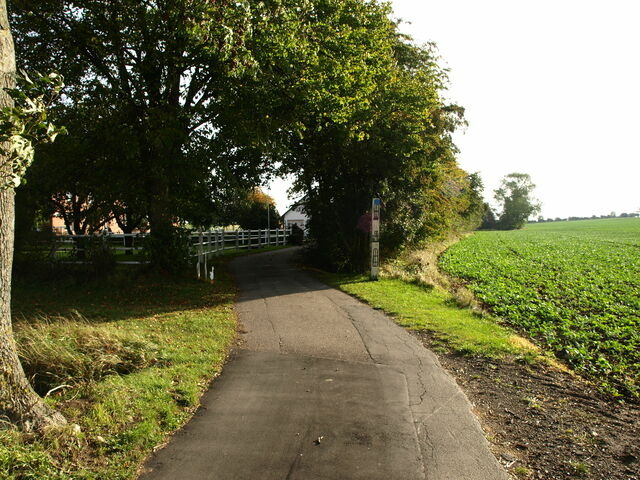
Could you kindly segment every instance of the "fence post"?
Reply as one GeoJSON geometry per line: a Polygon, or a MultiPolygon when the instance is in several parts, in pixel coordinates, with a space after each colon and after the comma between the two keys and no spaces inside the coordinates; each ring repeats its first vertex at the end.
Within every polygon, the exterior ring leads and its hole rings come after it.
{"type": "Polygon", "coordinates": [[[240,230],[236,229],[235,234],[235,249],[238,250],[239,244],[239,231],[240,230]]]}
{"type": "Polygon", "coordinates": [[[215,255],[217,256],[219,247],[218,242],[217,230],[214,229],[213,232],[213,250],[215,255]]]}
{"type": "Polygon", "coordinates": [[[203,241],[204,261],[204,268],[203,275],[204,279],[206,279],[208,270],[207,266],[208,262],[208,257],[210,246],[206,244],[204,244],[204,239],[203,237],[203,241]]]}
{"type": "Polygon", "coordinates": [[[201,277],[202,254],[203,250],[202,246],[203,240],[203,235],[201,230],[198,235],[198,260],[197,265],[198,271],[197,276],[199,280],[201,277]]]}

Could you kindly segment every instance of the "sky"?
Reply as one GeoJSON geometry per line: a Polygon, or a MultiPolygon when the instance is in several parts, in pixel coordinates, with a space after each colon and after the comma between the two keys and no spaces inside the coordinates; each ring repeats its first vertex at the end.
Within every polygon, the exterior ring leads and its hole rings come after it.
{"type": "MultiPolygon", "coordinates": [[[[443,1],[393,0],[394,17],[403,21],[399,31],[410,34],[417,43],[436,42],[441,64],[449,69],[450,87],[443,94],[446,100],[464,107],[469,125],[453,137],[459,149],[459,163],[467,172],[479,172],[485,184],[485,197],[490,201],[503,176],[513,172],[529,173],[537,187],[534,194],[541,201],[543,217],[586,216],[640,211],[640,49],[640,0],[535,0],[449,0],[443,1]]],[[[284,213],[292,201],[286,197],[287,180],[279,180],[268,190],[276,200],[280,212],[284,213]]]]}

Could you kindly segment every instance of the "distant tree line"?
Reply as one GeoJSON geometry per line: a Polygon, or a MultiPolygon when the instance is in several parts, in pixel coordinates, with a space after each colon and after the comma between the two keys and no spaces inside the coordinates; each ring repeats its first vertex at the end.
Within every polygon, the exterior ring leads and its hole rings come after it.
{"type": "Polygon", "coordinates": [[[618,215],[614,212],[609,213],[611,214],[605,215],[594,215],[586,217],[572,216],[564,218],[557,217],[553,218],[545,218],[541,216],[537,218],[534,222],[540,223],[549,222],[571,221],[580,220],[602,219],[611,218],[636,218],[640,217],[640,213],[636,212],[630,213],[622,213],[618,215]]]}
{"type": "Polygon", "coordinates": [[[571,216],[567,218],[546,218],[540,215],[534,221],[533,217],[541,210],[541,204],[533,195],[535,185],[528,174],[520,173],[512,173],[507,175],[502,179],[500,187],[494,191],[494,197],[498,205],[496,211],[485,201],[482,206],[482,219],[479,229],[511,230],[521,228],[528,222],[551,222],[613,218],[629,218],[640,217],[640,211],[631,213],[624,213],[617,215],[614,211],[607,215],[594,215],[586,217],[571,216]]]}

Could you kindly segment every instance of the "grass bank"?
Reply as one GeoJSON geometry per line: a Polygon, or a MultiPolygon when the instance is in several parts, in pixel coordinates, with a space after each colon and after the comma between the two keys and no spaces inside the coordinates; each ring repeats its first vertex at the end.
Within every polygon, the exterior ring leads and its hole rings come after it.
{"type": "Polygon", "coordinates": [[[319,274],[320,278],[328,284],[360,299],[374,307],[382,310],[391,315],[399,325],[412,330],[426,330],[431,333],[436,343],[443,347],[465,355],[477,355],[495,358],[508,357],[520,357],[529,361],[537,356],[536,349],[507,328],[498,324],[494,318],[475,311],[470,308],[461,308],[454,297],[443,289],[425,284],[396,278],[382,278],[377,281],[370,281],[367,276],[357,275],[331,274],[323,272],[319,274]]]}
{"type": "Polygon", "coordinates": [[[98,281],[15,284],[13,296],[15,334],[25,370],[40,394],[48,394],[47,401],[64,414],[71,424],[68,428],[40,435],[24,434],[10,429],[0,430],[0,479],[128,479],[133,477],[144,458],[173,431],[182,425],[192,414],[211,379],[219,373],[235,337],[236,321],[233,306],[236,290],[225,268],[226,258],[239,255],[235,253],[217,262],[215,283],[185,279],[176,280],[139,275],[130,269],[120,269],[115,277],[98,281]]]}

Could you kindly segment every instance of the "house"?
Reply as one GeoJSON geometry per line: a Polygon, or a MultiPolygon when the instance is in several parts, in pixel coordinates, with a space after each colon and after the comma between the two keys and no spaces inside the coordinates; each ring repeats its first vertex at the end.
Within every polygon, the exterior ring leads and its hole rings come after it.
{"type": "Polygon", "coordinates": [[[290,228],[294,225],[298,226],[304,230],[306,230],[309,218],[304,211],[304,207],[302,203],[298,202],[291,207],[282,217],[283,223],[286,229],[290,228]]]}
{"type": "MultiPolygon", "coordinates": [[[[65,222],[63,218],[59,212],[54,212],[49,219],[51,228],[55,235],[67,235],[68,233],[65,222]]],[[[101,232],[107,232],[117,234],[122,234],[123,232],[118,225],[115,219],[111,219],[103,225],[99,230],[101,232]]]]}

